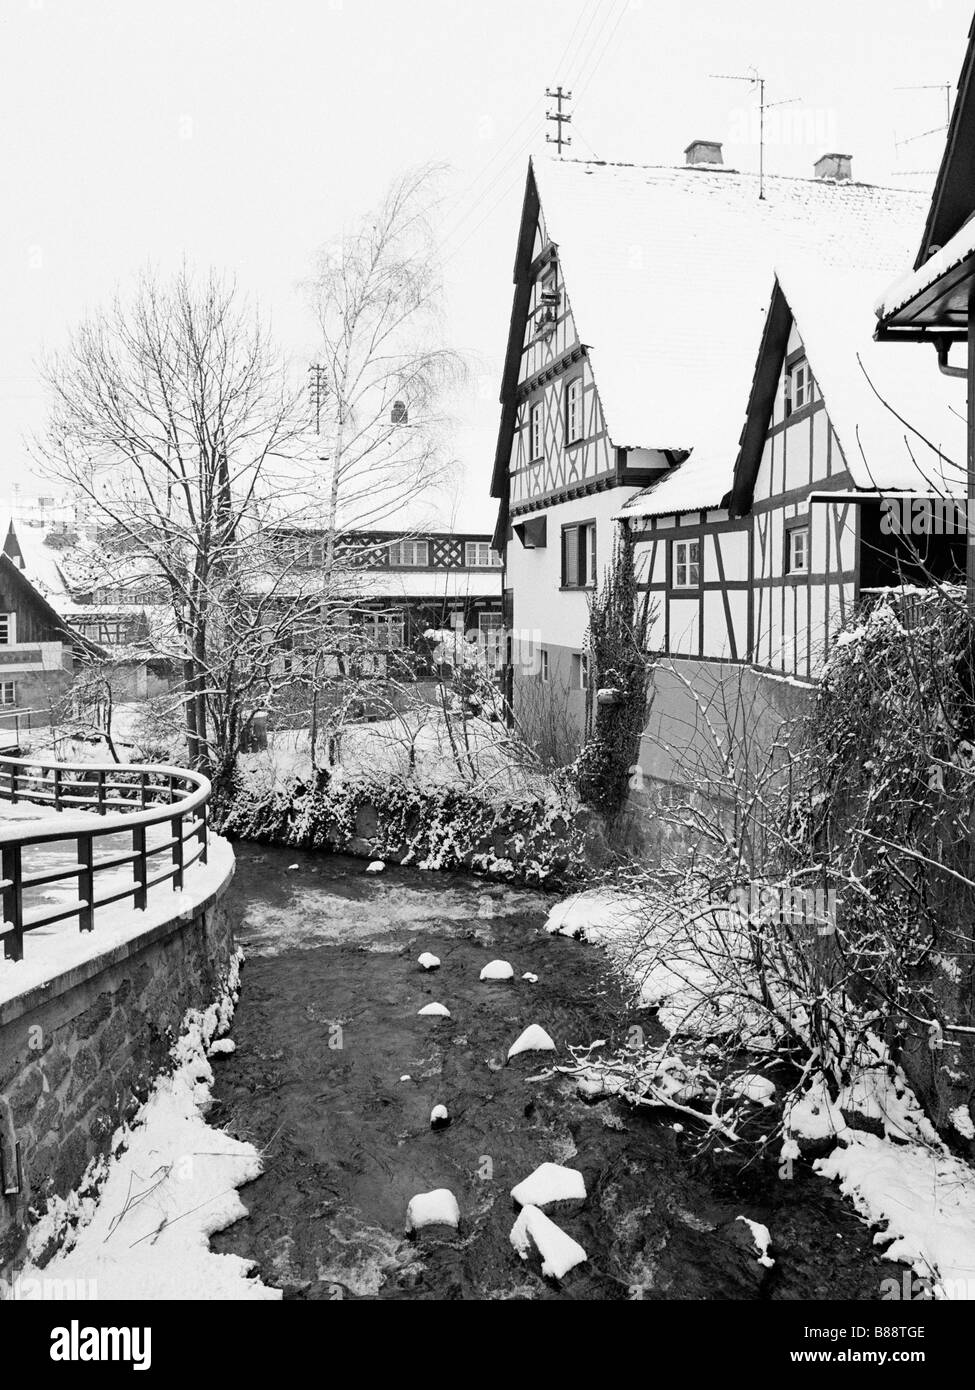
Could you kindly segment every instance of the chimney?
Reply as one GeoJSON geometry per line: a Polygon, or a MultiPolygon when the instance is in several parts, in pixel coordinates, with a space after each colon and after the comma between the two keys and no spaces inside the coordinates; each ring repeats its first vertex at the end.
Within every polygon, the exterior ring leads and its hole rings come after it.
{"type": "Polygon", "coordinates": [[[720,142],[705,140],[695,140],[685,148],[685,163],[687,167],[714,166],[723,166],[722,147],[720,142]]]}
{"type": "Polygon", "coordinates": [[[829,153],[824,155],[814,164],[814,173],[817,180],[848,181],[852,179],[851,154],[829,153]]]}

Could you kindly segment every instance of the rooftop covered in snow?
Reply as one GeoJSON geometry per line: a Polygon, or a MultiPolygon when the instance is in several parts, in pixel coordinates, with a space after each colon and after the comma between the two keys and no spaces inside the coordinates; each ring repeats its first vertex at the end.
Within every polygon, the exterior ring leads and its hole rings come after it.
{"type": "Polygon", "coordinates": [[[844,180],[766,176],[764,199],[760,199],[758,175],[705,166],[672,168],[608,164],[592,161],[537,159],[529,170],[529,193],[536,186],[547,235],[557,246],[568,298],[580,337],[587,347],[613,446],[693,452],[681,472],[677,506],[717,506],[729,486],[777,264],[801,261],[831,273],[858,274],[869,291],[860,301],[864,338],[873,330],[872,302],[914,252],[926,212],[926,200],[917,194],[844,180]]]}

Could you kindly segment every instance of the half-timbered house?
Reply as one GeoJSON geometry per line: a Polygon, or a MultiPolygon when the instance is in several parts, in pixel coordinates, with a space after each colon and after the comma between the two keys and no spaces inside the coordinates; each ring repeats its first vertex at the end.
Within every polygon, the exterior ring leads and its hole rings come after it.
{"type": "MultiPolygon", "coordinates": [[[[653,649],[682,660],[716,662],[805,679],[814,679],[827,641],[867,583],[883,576],[860,509],[846,495],[883,486],[914,490],[920,483],[898,421],[879,398],[889,390],[896,411],[916,363],[882,373],[872,353],[870,298],[900,262],[924,213],[919,196],[852,182],[849,156],[825,156],[810,179],[769,178],[761,200],[756,177],[724,169],[717,145],[697,141],[681,169],[637,168],[568,161],[534,161],[529,171],[520,235],[493,490],[500,502],[496,541],[504,549],[507,619],[513,633],[510,683],[516,712],[528,682],[568,689],[580,730],[585,700],[587,597],[611,560],[619,523],[635,532],[641,577],[654,599],[653,649]]],[[[659,690],[654,711],[666,718],[671,691],[659,690]]],[[[673,728],[685,720],[687,710],[671,709],[673,728]]],[[[951,411],[942,436],[952,436],[951,411]]]]}
{"type": "Polygon", "coordinates": [[[917,351],[894,358],[871,338],[870,310],[877,276],[797,265],[780,268],[774,282],[737,453],[706,471],[686,465],[626,503],[620,515],[636,540],[641,582],[656,600],[650,646],[663,654],[743,662],[774,674],[813,680],[819,675],[831,642],[865,594],[896,585],[959,574],[965,537],[951,528],[914,535],[902,524],[901,500],[937,492],[949,497],[964,492],[964,430],[955,386],[927,378],[917,351]],[[681,507],[689,498],[715,506],[681,507]]]}
{"type": "MultiPolygon", "coordinates": [[[[434,648],[424,635],[431,630],[451,630],[480,642],[491,665],[501,665],[503,617],[502,613],[501,558],[488,534],[419,529],[407,531],[348,531],[336,538],[335,559],[343,597],[341,620],[361,640],[358,644],[371,673],[380,674],[393,666],[401,676],[429,674],[429,655],[434,648]]],[[[323,529],[282,527],[272,533],[273,548],[286,572],[285,581],[275,580],[276,593],[315,592],[326,559],[327,535],[323,529]]],[[[301,652],[282,651],[282,661],[301,672],[301,652]]]]}

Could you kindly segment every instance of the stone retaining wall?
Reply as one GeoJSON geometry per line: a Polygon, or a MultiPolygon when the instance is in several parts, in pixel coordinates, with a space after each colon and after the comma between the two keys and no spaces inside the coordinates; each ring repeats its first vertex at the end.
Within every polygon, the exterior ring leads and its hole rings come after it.
{"type": "Polygon", "coordinates": [[[29,1209],[38,1212],[52,1195],[64,1196],[77,1186],[92,1158],[106,1152],[115,1128],[138,1108],[167,1058],[187,1009],[208,1007],[228,972],[235,945],[233,924],[222,898],[234,870],[230,868],[223,883],[196,907],[0,1006],[0,1141],[8,1188],[15,1177],[13,1141],[20,1142],[23,1183],[21,1193],[0,1198],[0,1271],[21,1252],[29,1209]]]}

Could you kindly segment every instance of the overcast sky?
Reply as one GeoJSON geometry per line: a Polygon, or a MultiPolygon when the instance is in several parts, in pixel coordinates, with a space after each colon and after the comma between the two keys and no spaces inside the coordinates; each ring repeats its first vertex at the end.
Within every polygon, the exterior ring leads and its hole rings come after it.
{"type": "Polygon", "coordinates": [[[0,493],[32,488],[23,438],[44,421],[33,363],[88,309],[104,301],[148,260],[166,269],[181,261],[232,269],[271,315],[280,345],[302,366],[315,355],[314,334],[294,290],[317,246],[377,198],[389,179],[406,166],[434,159],[451,165],[442,247],[452,342],[474,358],[473,387],[457,405],[456,449],[466,468],[459,522],[490,530],[494,508],[487,500],[520,200],[528,154],[544,141],[545,86],[560,83],[575,90],[574,156],[678,164],[691,138],[722,139],[728,165],[757,169],[755,102],[747,83],[716,81],[710,74],[763,73],[769,101],[800,100],[769,112],[768,171],[805,176],[826,149],[853,153],[855,178],[927,189],[940,158],[944,131],[894,145],[944,124],[944,92],[897,90],[914,84],[955,84],[972,8],[961,0],[813,0],[803,5],[775,0],[480,0],[35,0],[0,0],[3,217],[0,233],[0,493]]]}

